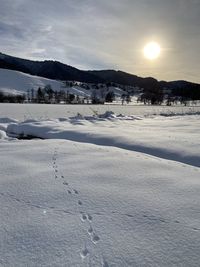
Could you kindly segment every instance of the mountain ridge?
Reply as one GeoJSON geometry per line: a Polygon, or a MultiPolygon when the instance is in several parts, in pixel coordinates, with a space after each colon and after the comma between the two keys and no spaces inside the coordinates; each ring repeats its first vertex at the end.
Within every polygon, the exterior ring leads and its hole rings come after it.
{"type": "Polygon", "coordinates": [[[59,62],[60,61],[48,60],[40,61],[20,58],[11,56],[0,52],[0,68],[1,68],[19,71],[29,74],[46,78],[55,80],[59,80],[63,81],[70,80],[89,83],[108,83],[113,82],[119,84],[133,86],[137,86],[146,89],[150,87],[159,87],[172,89],[172,88],[176,89],[185,88],[188,86],[195,86],[200,88],[200,84],[187,81],[183,80],[173,81],[159,81],[152,77],[142,77],[129,73],[119,70],[108,69],[104,70],[81,70],[72,66],[59,62]]]}

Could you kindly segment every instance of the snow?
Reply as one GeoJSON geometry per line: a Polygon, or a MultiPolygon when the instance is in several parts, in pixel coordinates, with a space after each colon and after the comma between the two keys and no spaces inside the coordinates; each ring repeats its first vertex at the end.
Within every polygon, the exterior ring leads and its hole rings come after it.
{"type": "MultiPolygon", "coordinates": [[[[0,91],[1,91],[7,94],[23,94],[23,93],[27,94],[28,89],[31,95],[31,93],[32,88],[36,91],[39,87],[43,88],[48,85],[50,85],[53,90],[56,91],[64,90],[71,94],[77,95],[83,97],[90,97],[91,95],[92,90],[87,90],[78,85],[75,85],[71,87],[65,87],[64,83],[62,81],[58,81],[45,78],[37,76],[26,74],[22,72],[5,69],[0,69],[0,91]]],[[[112,91],[117,95],[115,96],[119,97],[125,92],[120,89],[120,88],[115,87],[110,87],[108,91],[112,91]]]]}
{"type": "Polygon", "coordinates": [[[0,119],[0,135],[4,136],[0,140],[0,216],[1,220],[0,237],[0,266],[78,266],[112,267],[153,266],[199,266],[200,258],[199,249],[200,227],[200,214],[199,210],[200,200],[200,153],[199,132],[200,124],[199,115],[163,117],[159,116],[146,116],[117,113],[111,111],[99,115],[83,113],[78,116],[68,116],[64,117],[36,119],[37,115],[21,122],[21,115],[13,120],[5,116],[0,119]],[[46,139],[21,140],[15,139],[18,135],[22,136],[29,135],[46,139]]]}
{"type": "Polygon", "coordinates": [[[78,86],[71,86],[73,87],[68,87],[67,89],[71,94],[78,95],[84,97],[90,97],[91,95],[91,90],[87,90],[78,86]]]}
{"type": "Polygon", "coordinates": [[[34,119],[38,120],[45,119],[55,119],[63,117],[67,118],[77,116],[75,115],[80,114],[83,116],[91,116],[95,114],[103,114],[107,111],[112,111],[116,114],[123,114],[129,116],[133,115],[140,116],[146,116],[148,117],[152,115],[175,115],[196,114],[200,114],[200,106],[191,106],[187,107],[179,106],[173,106],[169,107],[165,106],[148,106],[140,105],[142,106],[128,105],[117,105],[113,104],[99,105],[66,105],[44,104],[14,104],[0,103],[0,117],[7,117],[22,121],[29,119],[34,119]]]}
{"type": "Polygon", "coordinates": [[[178,161],[200,167],[200,159],[199,150],[200,152],[199,135],[200,123],[197,116],[189,116],[189,118],[176,117],[175,119],[159,117],[147,119],[142,119],[132,116],[117,116],[108,112],[98,118],[92,117],[78,119],[77,117],[59,121],[61,120],[35,121],[27,121],[19,123],[11,123],[7,129],[7,134],[10,136],[33,136],[45,139],[64,139],[79,142],[85,142],[100,145],[117,147],[132,151],[136,151],[148,154],[154,156],[178,161]],[[184,122],[188,119],[187,126],[184,122]]]}
{"type": "Polygon", "coordinates": [[[126,96],[127,92],[125,91],[124,91],[121,89],[117,87],[112,86],[110,87],[109,88],[109,92],[113,92],[114,93],[116,97],[121,97],[121,95],[125,94],[126,96]]]}
{"type": "Polygon", "coordinates": [[[42,88],[46,86],[47,85],[51,85],[52,89],[59,91],[63,85],[63,83],[59,81],[52,80],[36,76],[34,76],[20,72],[6,69],[1,69],[0,67],[0,91],[2,91],[6,93],[11,93],[15,94],[20,93],[27,93],[27,90],[31,90],[32,89],[36,90],[40,87],[42,88]]]}

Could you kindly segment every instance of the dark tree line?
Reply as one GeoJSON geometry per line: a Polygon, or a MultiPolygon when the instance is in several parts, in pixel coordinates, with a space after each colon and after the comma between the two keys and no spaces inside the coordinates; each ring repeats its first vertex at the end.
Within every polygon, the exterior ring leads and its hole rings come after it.
{"type": "Polygon", "coordinates": [[[31,91],[31,95],[29,91],[28,94],[28,101],[34,103],[55,103],[55,104],[63,102],[64,103],[73,103],[75,100],[78,104],[80,100],[79,96],[75,96],[74,94],[69,93],[69,92],[64,90],[56,91],[53,90],[50,85],[48,85],[43,88],[39,87],[37,91],[35,93],[32,89],[31,91]]]}
{"type": "Polygon", "coordinates": [[[200,100],[200,85],[196,84],[193,84],[184,88],[177,88],[173,90],[173,95],[176,96],[181,96],[183,99],[188,100],[200,100]]]}
{"type": "Polygon", "coordinates": [[[138,99],[138,103],[140,101],[144,103],[144,104],[155,105],[160,105],[166,100],[165,104],[171,106],[169,105],[180,103],[184,105],[188,105],[189,101],[193,101],[200,100],[200,86],[197,84],[191,84],[191,83],[184,87],[182,86],[177,88],[177,87],[169,89],[168,90],[169,92],[164,94],[163,89],[162,87],[155,83],[150,87],[143,89],[143,92],[138,99]]]}
{"type": "Polygon", "coordinates": [[[23,103],[25,101],[26,97],[27,96],[19,94],[17,95],[12,94],[8,94],[1,92],[0,92],[0,102],[3,103],[23,103]]]}
{"type": "Polygon", "coordinates": [[[164,96],[162,88],[156,83],[155,83],[150,87],[143,89],[143,93],[141,95],[138,100],[139,101],[143,102],[145,104],[157,105],[161,105],[164,99],[164,96]]]}

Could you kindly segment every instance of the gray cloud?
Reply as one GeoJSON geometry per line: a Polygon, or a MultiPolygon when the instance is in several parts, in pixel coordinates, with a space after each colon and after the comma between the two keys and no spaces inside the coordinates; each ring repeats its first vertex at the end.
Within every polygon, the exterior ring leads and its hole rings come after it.
{"type": "Polygon", "coordinates": [[[200,37],[200,22],[199,18],[200,8],[200,4],[199,0],[142,0],[138,1],[134,0],[100,0],[20,0],[0,0],[0,31],[1,37],[0,50],[6,53],[34,59],[55,59],[71,65],[85,69],[90,69],[113,68],[120,69],[140,75],[149,76],[155,76],[159,79],[190,79],[200,82],[198,75],[198,70],[200,37]],[[161,57],[156,62],[151,63],[144,59],[142,53],[142,48],[144,44],[153,39],[161,44],[162,50],[161,57]]]}

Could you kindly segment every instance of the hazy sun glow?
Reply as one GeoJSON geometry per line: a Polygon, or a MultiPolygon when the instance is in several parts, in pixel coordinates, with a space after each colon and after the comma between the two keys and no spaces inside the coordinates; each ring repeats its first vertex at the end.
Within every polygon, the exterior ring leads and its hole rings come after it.
{"type": "Polygon", "coordinates": [[[159,57],[161,49],[159,44],[155,42],[151,42],[147,44],[145,45],[147,46],[145,46],[143,51],[144,55],[147,59],[153,60],[159,57]]]}

